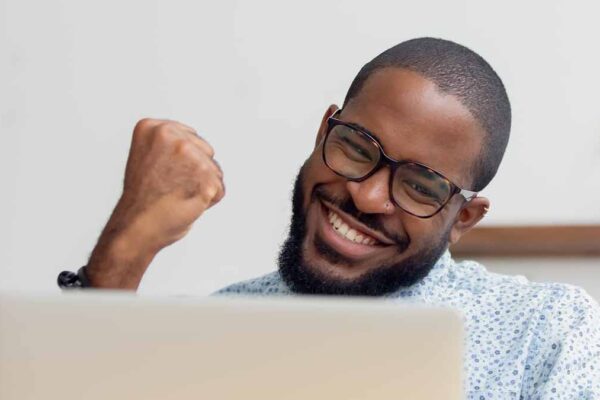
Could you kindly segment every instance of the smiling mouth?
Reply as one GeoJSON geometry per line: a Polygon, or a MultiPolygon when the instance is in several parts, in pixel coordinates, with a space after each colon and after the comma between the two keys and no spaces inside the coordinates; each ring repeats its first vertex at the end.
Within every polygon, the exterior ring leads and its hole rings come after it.
{"type": "Polygon", "coordinates": [[[331,250],[338,254],[337,258],[342,257],[346,260],[343,264],[346,264],[361,260],[365,261],[376,254],[387,248],[395,247],[395,242],[389,239],[380,232],[376,232],[364,227],[361,223],[354,220],[325,201],[321,200],[319,207],[321,209],[320,218],[316,234],[321,241],[331,250]]]}
{"type": "Polygon", "coordinates": [[[376,245],[381,245],[381,243],[377,240],[364,232],[356,230],[350,227],[340,215],[331,210],[328,210],[328,218],[330,223],[334,230],[339,236],[348,240],[354,243],[373,246],[376,245]]]}

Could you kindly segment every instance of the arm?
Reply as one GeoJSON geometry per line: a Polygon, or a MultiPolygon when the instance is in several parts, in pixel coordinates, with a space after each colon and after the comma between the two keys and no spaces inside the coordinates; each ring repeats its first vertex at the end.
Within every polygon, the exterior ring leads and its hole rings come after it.
{"type": "Polygon", "coordinates": [[[101,235],[92,253],[86,268],[86,272],[92,287],[135,290],[152,260],[160,250],[185,236],[195,220],[224,196],[223,173],[213,158],[214,152],[211,146],[197,135],[193,129],[177,122],[164,120],[144,119],[137,123],[134,131],[125,174],[123,193],[101,235]]]}

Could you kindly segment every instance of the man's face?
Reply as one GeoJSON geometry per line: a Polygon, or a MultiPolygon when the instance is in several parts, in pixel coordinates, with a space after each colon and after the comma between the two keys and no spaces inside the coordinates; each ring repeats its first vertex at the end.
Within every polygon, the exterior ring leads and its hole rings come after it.
{"type": "MultiPolygon", "coordinates": [[[[414,283],[424,277],[447,247],[450,233],[457,220],[464,200],[456,194],[445,207],[433,217],[425,219],[410,215],[394,205],[389,194],[389,167],[384,167],[362,182],[352,182],[336,174],[325,165],[322,156],[323,139],[327,130],[326,117],[320,126],[315,149],[302,168],[295,185],[292,223],[289,236],[282,248],[279,261],[281,275],[294,290],[307,293],[332,294],[380,295],[414,283]],[[335,227],[337,219],[357,232],[349,237],[335,227]]],[[[456,97],[440,93],[435,84],[416,73],[404,69],[388,68],[379,71],[370,76],[358,94],[346,106],[338,118],[366,128],[376,136],[386,153],[394,159],[415,161],[431,167],[461,187],[468,188],[471,183],[470,169],[479,152],[483,133],[478,123],[456,97]]],[[[333,106],[328,109],[326,116],[330,115],[337,109],[333,106]]]]}

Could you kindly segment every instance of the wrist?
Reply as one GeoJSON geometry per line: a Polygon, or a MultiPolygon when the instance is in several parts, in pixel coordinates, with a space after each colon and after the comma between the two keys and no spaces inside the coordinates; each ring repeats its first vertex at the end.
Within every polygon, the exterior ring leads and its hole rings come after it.
{"type": "Polygon", "coordinates": [[[144,274],[152,260],[160,249],[145,237],[143,229],[137,224],[131,224],[128,229],[117,233],[113,230],[107,229],[103,233],[89,260],[86,272],[91,286],[101,288],[128,289],[136,290],[144,274]]]}

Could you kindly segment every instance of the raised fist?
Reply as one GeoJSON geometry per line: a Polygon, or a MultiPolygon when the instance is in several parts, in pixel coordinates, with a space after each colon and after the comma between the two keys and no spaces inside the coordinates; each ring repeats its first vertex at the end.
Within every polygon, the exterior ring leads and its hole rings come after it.
{"type": "Polygon", "coordinates": [[[222,171],[213,158],[214,150],[206,141],[199,137],[193,128],[174,121],[153,119],[142,119],[135,127],[125,173],[123,193],[112,214],[91,256],[87,269],[90,280],[94,286],[114,288],[136,288],[154,255],[163,248],[185,236],[194,222],[209,208],[221,200],[225,193],[222,171]]]}

